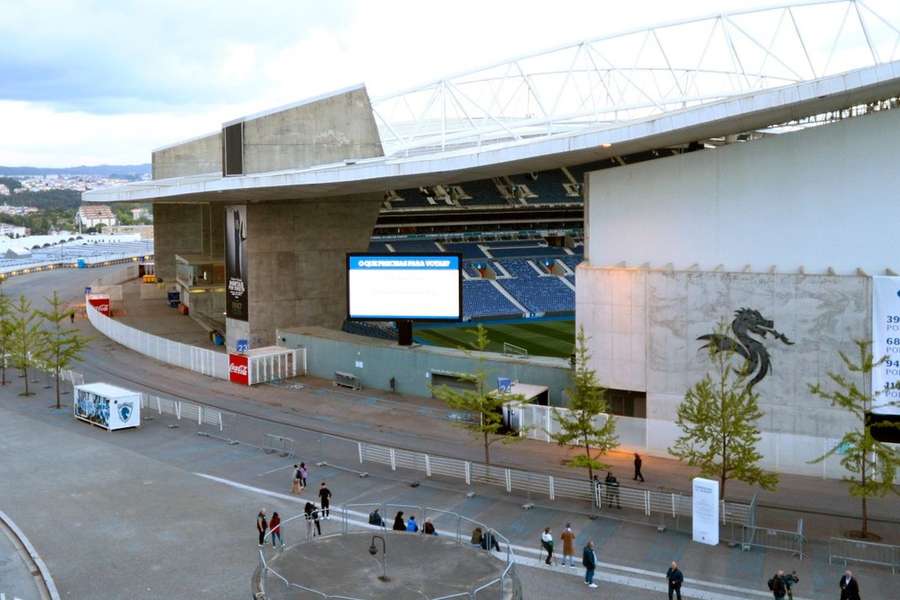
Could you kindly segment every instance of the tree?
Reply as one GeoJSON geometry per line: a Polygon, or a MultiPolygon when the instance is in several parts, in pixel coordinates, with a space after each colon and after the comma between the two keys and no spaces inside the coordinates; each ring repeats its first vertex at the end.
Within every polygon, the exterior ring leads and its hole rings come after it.
{"type": "Polygon", "coordinates": [[[11,300],[6,296],[0,293],[0,385],[6,385],[6,370],[8,357],[10,350],[10,345],[13,314],[11,300]]]}
{"type": "MultiPolygon", "coordinates": [[[[890,446],[875,439],[871,432],[873,426],[867,422],[866,416],[872,409],[873,401],[882,391],[867,393],[857,385],[856,381],[837,373],[829,372],[827,377],[836,385],[835,391],[826,391],[819,382],[808,387],[811,393],[850,413],[854,417],[850,422],[856,426],[842,436],[839,443],[812,463],[820,462],[837,453],[841,455],[840,464],[854,476],[843,478],[849,485],[849,495],[860,498],[862,527],[861,531],[852,533],[862,538],[878,537],[868,531],[868,498],[884,496],[891,492],[898,493],[894,487],[896,471],[900,466],[900,454],[890,446]]],[[[868,341],[856,340],[860,360],[855,363],[842,352],[838,352],[849,373],[862,375],[863,381],[869,380],[872,372],[886,360],[886,356],[875,362],[868,341]]]]}
{"type": "Polygon", "coordinates": [[[569,415],[554,409],[556,418],[560,425],[561,431],[550,436],[560,445],[578,445],[584,449],[584,454],[580,454],[569,461],[570,466],[587,468],[589,479],[593,480],[593,469],[609,468],[606,464],[599,462],[596,457],[604,455],[618,444],[615,420],[610,414],[601,426],[596,425],[596,418],[609,410],[605,397],[605,390],[598,384],[595,371],[589,367],[590,356],[583,327],[580,327],[576,338],[575,363],[571,373],[571,385],[565,390],[569,400],[569,415]],[[592,448],[597,453],[592,455],[592,448]]]}
{"type": "MultiPolygon", "coordinates": [[[[468,412],[478,417],[477,421],[464,421],[459,424],[481,438],[483,444],[485,463],[490,465],[490,449],[493,444],[499,441],[506,443],[517,441],[521,439],[517,432],[509,432],[505,430],[502,411],[505,402],[522,400],[522,396],[518,395],[500,393],[489,389],[487,382],[488,374],[484,366],[484,353],[490,344],[487,331],[480,323],[476,330],[472,348],[479,352],[477,360],[478,365],[474,373],[463,374],[459,375],[460,381],[471,386],[471,389],[455,389],[445,385],[432,388],[434,395],[453,409],[468,412]]],[[[466,349],[467,356],[472,354],[466,349]]]]}
{"type": "MultiPolygon", "coordinates": [[[[709,357],[714,369],[687,391],[684,399],[678,407],[676,423],[684,433],[669,450],[672,455],[684,461],[690,466],[699,468],[701,476],[718,478],[720,485],[720,498],[724,500],[727,480],[737,480],[769,490],[775,489],[778,479],[777,474],[765,472],[759,465],[762,455],[755,449],[761,438],[757,422],[764,415],[758,405],[758,396],[749,385],[746,367],[734,368],[734,361],[739,358],[734,349],[709,347],[709,357]]],[[[719,332],[724,334],[726,327],[724,323],[719,325],[719,332]]]]}
{"type": "Polygon", "coordinates": [[[22,395],[26,396],[31,395],[29,388],[28,368],[35,365],[41,355],[45,337],[37,313],[32,310],[31,302],[26,299],[24,295],[20,295],[19,302],[14,308],[14,312],[11,320],[10,335],[10,351],[14,364],[23,371],[25,379],[25,389],[22,395]]]}
{"type": "Polygon", "coordinates": [[[79,360],[81,352],[88,345],[88,338],[74,328],[65,327],[65,321],[69,319],[73,313],[72,309],[65,310],[62,301],[54,289],[53,296],[46,299],[50,310],[37,312],[48,326],[45,330],[45,341],[41,357],[53,372],[55,377],[56,399],[56,408],[60,409],[60,377],[61,371],[67,368],[74,362],[79,360]]]}

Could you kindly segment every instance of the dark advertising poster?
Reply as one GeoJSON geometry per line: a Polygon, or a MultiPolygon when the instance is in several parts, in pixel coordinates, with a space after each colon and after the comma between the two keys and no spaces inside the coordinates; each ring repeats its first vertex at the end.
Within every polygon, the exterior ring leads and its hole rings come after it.
{"type": "Polygon", "coordinates": [[[247,321],[248,313],[246,237],[247,226],[246,221],[246,206],[226,206],[226,268],[227,274],[226,313],[228,318],[247,321]]]}

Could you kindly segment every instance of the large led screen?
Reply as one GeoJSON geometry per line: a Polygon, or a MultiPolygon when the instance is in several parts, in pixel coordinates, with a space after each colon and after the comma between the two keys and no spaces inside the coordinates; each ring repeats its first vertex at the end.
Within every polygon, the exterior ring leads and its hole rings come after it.
{"type": "Polygon", "coordinates": [[[421,255],[395,254],[378,255],[372,254],[347,254],[348,303],[348,315],[350,319],[363,320],[405,320],[456,321],[462,318],[462,295],[461,256],[452,254],[421,255]]]}

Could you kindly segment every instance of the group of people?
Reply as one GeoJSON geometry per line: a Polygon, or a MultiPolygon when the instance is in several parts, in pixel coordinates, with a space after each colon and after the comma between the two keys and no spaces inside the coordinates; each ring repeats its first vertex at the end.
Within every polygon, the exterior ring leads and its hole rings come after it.
{"type": "MultiPolygon", "coordinates": [[[[574,557],[575,553],[575,542],[576,536],[569,522],[560,535],[563,545],[561,565],[571,568],[575,567],[574,557]]],[[[594,576],[597,562],[595,549],[593,541],[588,541],[582,551],[582,565],[585,569],[585,584],[592,588],[598,587],[594,582],[594,576]]],[[[549,565],[553,564],[554,541],[550,526],[546,527],[541,535],[541,558],[546,552],[545,564],[549,565]]]]}
{"type": "MultiPolygon", "coordinates": [[[[404,511],[398,511],[395,516],[392,528],[393,531],[417,533],[420,532],[419,525],[414,515],[410,515],[408,519],[404,521],[404,511]]],[[[377,508],[369,515],[369,523],[378,526],[384,527],[384,522],[377,508]]],[[[421,533],[428,535],[438,535],[430,518],[426,518],[423,527],[421,528],[421,533]]]]}
{"type": "Polygon", "coordinates": [[[258,547],[263,547],[267,533],[272,541],[273,548],[277,548],[279,544],[284,549],[284,543],[281,531],[281,520],[278,512],[273,512],[271,519],[267,519],[267,513],[265,509],[261,509],[257,516],[256,524],[258,535],[258,547]]]}

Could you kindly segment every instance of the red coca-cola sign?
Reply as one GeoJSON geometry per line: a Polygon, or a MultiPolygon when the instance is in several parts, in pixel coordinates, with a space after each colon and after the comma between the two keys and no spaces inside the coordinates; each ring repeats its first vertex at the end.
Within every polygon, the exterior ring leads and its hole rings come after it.
{"type": "Polygon", "coordinates": [[[229,380],[232,382],[244,385],[249,385],[249,360],[247,356],[235,354],[229,354],[229,380]]]}
{"type": "Polygon", "coordinates": [[[99,312],[106,316],[110,316],[110,300],[108,296],[88,296],[88,300],[91,305],[99,312]]]}

